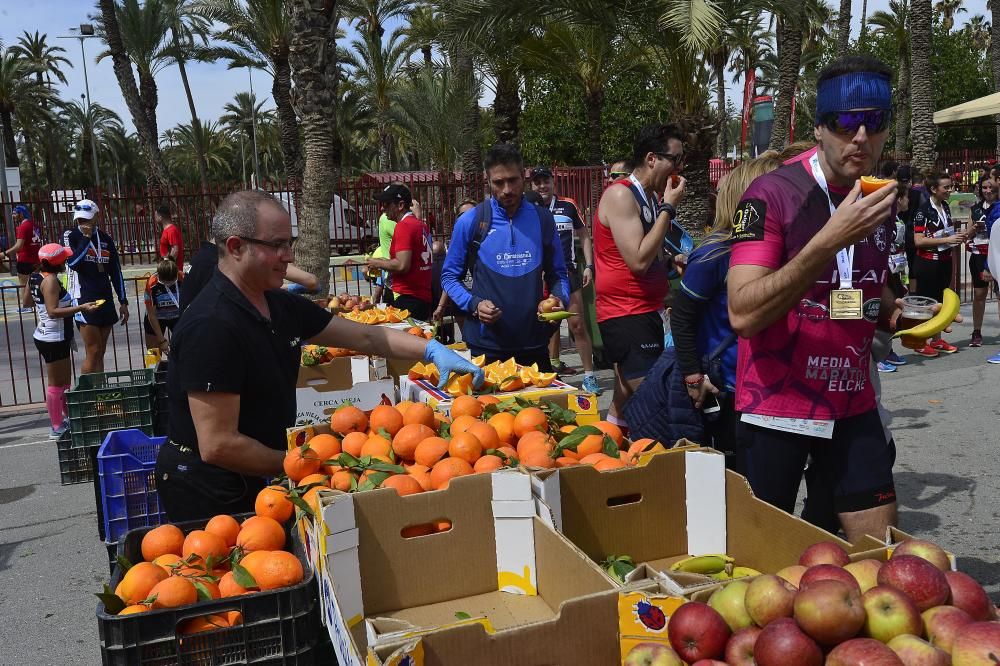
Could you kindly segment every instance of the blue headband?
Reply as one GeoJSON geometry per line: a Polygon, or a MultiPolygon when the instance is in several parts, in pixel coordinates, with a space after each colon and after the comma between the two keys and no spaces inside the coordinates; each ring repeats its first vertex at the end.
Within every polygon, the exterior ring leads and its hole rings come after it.
{"type": "Polygon", "coordinates": [[[23,205],[19,205],[14,207],[12,211],[20,214],[23,216],[28,217],[29,213],[28,209],[23,205]]]}
{"type": "Polygon", "coordinates": [[[817,120],[827,113],[861,109],[891,109],[891,84],[888,76],[871,72],[853,72],[834,77],[820,82],[817,91],[816,114],[817,120]]]}

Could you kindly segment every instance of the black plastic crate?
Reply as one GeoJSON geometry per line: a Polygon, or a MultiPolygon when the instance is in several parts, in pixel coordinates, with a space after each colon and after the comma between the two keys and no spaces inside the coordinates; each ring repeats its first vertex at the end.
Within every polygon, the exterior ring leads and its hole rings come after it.
{"type": "Polygon", "coordinates": [[[166,383],[168,362],[165,360],[160,360],[155,369],[153,389],[153,431],[156,436],[166,436],[168,433],[169,419],[169,401],[166,383]]]}
{"type": "MultiPolygon", "coordinates": [[[[107,614],[102,603],[98,602],[97,613],[103,665],[111,666],[165,666],[177,664],[256,664],[271,666],[308,666],[333,663],[325,630],[321,625],[318,592],[314,575],[295,528],[288,533],[291,549],[303,565],[305,575],[303,581],[292,587],[209,601],[186,607],[158,610],[121,617],[107,614]],[[243,618],[243,625],[192,635],[178,635],[178,625],[187,619],[232,610],[239,611],[243,618]]],[[[133,562],[141,561],[141,539],[151,528],[132,530],[119,543],[118,554],[133,562]]],[[[176,524],[185,532],[203,528],[207,520],[176,524]]],[[[121,578],[121,569],[116,566],[110,585],[114,590],[121,578]]]]}

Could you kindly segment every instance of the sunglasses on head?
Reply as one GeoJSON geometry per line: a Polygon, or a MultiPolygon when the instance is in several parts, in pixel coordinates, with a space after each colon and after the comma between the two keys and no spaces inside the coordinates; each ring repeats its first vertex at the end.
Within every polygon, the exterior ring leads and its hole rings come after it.
{"type": "Polygon", "coordinates": [[[88,212],[94,209],[91,204],[74,204],[74,211],[84,211],[88,212]]]}
{"type": "Polygon", "coordinates": [[[622,171],[611,171],[609,174],[609,178],[614,179],[619,179],[630,175],[630,172],[622,171]]]}
{"type": "Polygon", "coordinates": [[[874,109],[872,110],[844,111],[826,113],[821,118],[822,124],[835,133],[843,135],[852,136],[856,134],[862,125],[868,134],[879,133],[888,129],[892,116],[891,111],[884,109],[874,109]]]}

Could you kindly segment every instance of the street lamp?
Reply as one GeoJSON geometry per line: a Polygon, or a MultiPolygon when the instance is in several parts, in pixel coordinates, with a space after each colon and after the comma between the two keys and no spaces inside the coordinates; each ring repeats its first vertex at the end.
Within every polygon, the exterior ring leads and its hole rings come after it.
{"type": "Polygon", "coordinates": [[[80,34],[61,36],[57,36],[62,39],[79,39],[81,48],[81,54],[83,62],[83,70],[85,81],[86,103],[86,111],[88,122],[90,123],[92,163],[95,180],[95,186],[100,186],[100,178],[97,152],[95,131],[91,106],[87,65],[84,42],[87,39],[96,37],[93,24],[80,24],[79,28],[69,28],[70,32],[77,32],[80,34]]]}

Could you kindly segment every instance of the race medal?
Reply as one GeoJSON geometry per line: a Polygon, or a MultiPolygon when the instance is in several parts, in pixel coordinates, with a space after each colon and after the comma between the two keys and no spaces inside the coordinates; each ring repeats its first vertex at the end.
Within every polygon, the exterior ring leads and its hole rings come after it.
{"type": "Polygon", "coordinates": [[[858,320],[862,319],[863,294],[861,289],[845,289],[843,288],[830,291],[829,318],[833,320],[858,320]]]}

